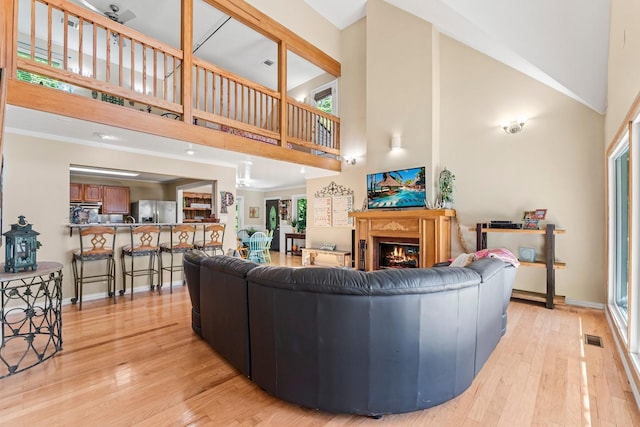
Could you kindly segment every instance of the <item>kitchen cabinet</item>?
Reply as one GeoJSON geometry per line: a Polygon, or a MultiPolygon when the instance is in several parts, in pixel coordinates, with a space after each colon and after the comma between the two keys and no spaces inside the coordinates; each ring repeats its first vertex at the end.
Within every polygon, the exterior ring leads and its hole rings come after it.
{"type": "Polygon", "coordinates": [[[83,190],[83,184],[75,183],[70,183],[70,201],[73,202],[82,202],[83,200],[84,195],[83,190]]]}
{"type": "Polygon", "coordinates": [[[103,186],[94,184],[83,184],[84,202],[101,202],[102,198],[103,186]]]}
{"type": "Polygon", "coordinates": [[[70,183],[70,202],[102,202],[102,194],[103,186],[94,184],[70,183]]]}
{"type": "Polygon", "coordinates": [[[183,222],[200,222],[203,220],[209,219],[212,211],[212,197],[210,193],[183,192],[183,222]]]}
{"type": "Polygon", "coordinates": [[[130,191],[129,187],[115,186],[102,186],[102,214],[129,214],[130,206],[130,191]]]}

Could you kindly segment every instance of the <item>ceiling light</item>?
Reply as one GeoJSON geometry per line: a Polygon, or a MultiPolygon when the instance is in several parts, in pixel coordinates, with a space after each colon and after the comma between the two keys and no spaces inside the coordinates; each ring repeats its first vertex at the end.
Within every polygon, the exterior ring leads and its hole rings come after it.
{"type": "Polygon", "coordinates": [[[299,172],[302,174],[305,174],[306,171],[304,167],[301,167],[299,172]]]}
{"type": "Polygon", "coordinates": [[[506,133],[509,134],[515,134],[521,132],[527,120],[528,119],[523,117],[509,122],[505,122],[501,123],[501,126],[506,133]]]}
{"type": "Polygon", "coordinates": [[[105,134],[98,132],[94,132],[93,135],[98,138],[104,140],[117,140],[118,138],[112,135],[105,134]]]}
{"type": "Polygon", "coordinates": [[[110,175],[122,176],[135,177],[139,175],[139,173],[124,171],[115,170],[107,169],[100,169],[88,168],[84,167],[70,166],[69,169],[70,171],[79,172],[92,173],[110,175]]]}
{"type": "Polygon", "coordinates": [[[193,148],[192,144],[189,144],[188,148],[186,149],[185,150],[186,154],[191,156],[195,154],[195,150],[193,148]]]}

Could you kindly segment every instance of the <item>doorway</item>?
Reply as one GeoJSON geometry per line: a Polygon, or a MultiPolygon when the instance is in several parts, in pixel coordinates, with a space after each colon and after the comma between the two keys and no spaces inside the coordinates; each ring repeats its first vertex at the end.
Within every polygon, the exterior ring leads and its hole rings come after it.
{"type": "Polygon", "coordinates": [[[266,217],[265,229],[269,231],[273,230],[273,238],[271,244],[271,250],[278,251],[280,250],[279,246],[280,238],[280,220],[278,212],[279,202],[278,198],[273,200],[266,200],[265,205],[266,217]]]}

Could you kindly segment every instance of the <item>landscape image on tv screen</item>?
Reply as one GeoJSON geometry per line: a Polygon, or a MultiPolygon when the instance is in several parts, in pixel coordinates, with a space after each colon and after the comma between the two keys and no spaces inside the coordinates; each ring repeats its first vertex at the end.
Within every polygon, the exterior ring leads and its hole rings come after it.
{"type": "Polygon", "coordinates": [[[407,169],[376,173],[367,175],[367,189],[368,209],[387,208],[391,209],[396,208],[424,207],[426,199],[425,172],[425,167],[407,169]]]}

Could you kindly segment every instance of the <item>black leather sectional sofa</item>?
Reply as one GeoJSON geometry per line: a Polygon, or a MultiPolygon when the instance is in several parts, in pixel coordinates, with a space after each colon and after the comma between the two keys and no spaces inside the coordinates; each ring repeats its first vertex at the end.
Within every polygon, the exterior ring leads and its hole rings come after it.
{"type": "Polygon", "coordinates": [[[194,251],[184,256],[185,272],[193,307],[193,330],[200,335],[223,357],[268,393],[301,406],[339,413],[349,413],[373,416],[414,411],[435,406],[466,391],[506,331],[507,309],[516,268],[492,258],[479,259],[465,268],[438,267],[426,269],[385,270],[369,272],[338,268],[260,266],[238,258],[213,256],[194,251]]]}

